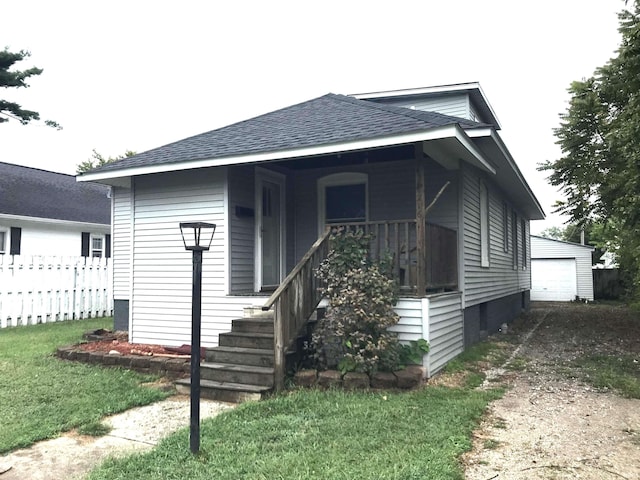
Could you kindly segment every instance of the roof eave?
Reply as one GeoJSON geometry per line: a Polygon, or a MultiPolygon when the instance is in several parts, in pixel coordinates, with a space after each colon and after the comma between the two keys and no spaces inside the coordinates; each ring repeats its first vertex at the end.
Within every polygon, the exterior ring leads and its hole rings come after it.
{"type": "Polygon", "coordinates": [[[59,219],[12,214],[0,213],[0,219],[6,220],[32,222],[42,224],[83,228],[105,229],[110,230],[110,224],[91,222],[59,219]]]}
{"type": "Polygon", "coordinates": [[[467,130],[466,133],[470,138],[483,137],[490,137],[495,143],[507,161],[509,166],[516,175],[520,183],[527,195],[538,215],[531,218],[533,220],[542,220],[546,218],[546,216],[542,207],[520,170],[508,149],[494,128],[476,128],[478,129],[467,130]]]}
{"type": "Polygon", "coordinates": [[[151,165],[85,173],[77,177],[77,181],[104,183],[114,185],[126,181],[127,177],[142,175],[200,168],[215,167],[253,163],[260,163],[272,161],[331,154],[350,151],[363,150],[388,146],[443,139],[448,138],[456,139],[478,162],[480,166],[492,172],[492,168],[461,127],[455,124],[406,133],[319,145],[267,152],[202,159],[155,165],[151,165]]]}

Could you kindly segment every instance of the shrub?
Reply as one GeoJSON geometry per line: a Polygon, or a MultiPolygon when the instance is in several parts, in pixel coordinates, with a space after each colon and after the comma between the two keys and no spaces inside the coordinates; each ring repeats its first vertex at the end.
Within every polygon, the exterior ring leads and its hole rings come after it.
{"type": "Polygon", "coordinates": [[[351,371],[371,373],[379,369],[392,370],[400,362],[400,347],[396,334],[387,330],[391,326],[397,324],[399,317],[392,308],[398,297],[398,286],[390,274],[390,260],[373,261],[369,260],[369,243],[372,237],[359,230],[355,232],[337,232],[331,237],[332,249],[315,274],[325,283],[324,293],[330,301],[326,315],[320,320],[312,337],[315,360],[319,368],[331,368],[337,366],[343,373],[351,371]]]}

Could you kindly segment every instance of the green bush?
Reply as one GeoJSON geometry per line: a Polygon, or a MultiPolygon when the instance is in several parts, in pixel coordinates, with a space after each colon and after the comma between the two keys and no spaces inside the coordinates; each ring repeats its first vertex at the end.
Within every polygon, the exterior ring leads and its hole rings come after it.
{"type": "Polygon", "coordinates": [[[320,320],[312,337],[312,346],[316,363],[319,368],[332,368],[337,366],[343,373],[353,371],[371,373],[379,369],[390,370],[399,365],[401,348],[396,335],[387,328],[398,323],[399,317],[392,308],[398,298],[398,286],[390,274],[390,260],[373,261],[369,260],[369,244],[372,237],[360,230],[355,232],[338,232],[331,237],[332,249],[315,274],[326,284],[323,294],[329,298],[329,307],[325,316],[320,320]]]}

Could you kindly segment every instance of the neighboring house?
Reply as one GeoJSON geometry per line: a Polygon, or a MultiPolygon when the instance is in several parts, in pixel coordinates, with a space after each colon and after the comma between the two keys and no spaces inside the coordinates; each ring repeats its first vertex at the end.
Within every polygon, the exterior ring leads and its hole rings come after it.
{"type": "Polygon", "coordinates": [[[318,300],[310,271],[326,252],[325,225],[356,224],[378,232],[379,248],[394,253],[394,269],[404,292],[396,308],[402,319],[395,329],[403,340],[427,338],[432,348],[424,364],[430,376],[484,333],[512,320],[529,304],[530,278],[529,220],[544,218],[543,211],[497,132],[501,127],[478,83],[465,84],[349,96],[330,94],[114,162],[80,176],[78,180],[100,182],[113,187],[114,221],[113,226],[115,325],[129,330],[131,341],[178,345],[190,342],[191,258],[182,245],[178,224],[185,221],[203,221],[217,224],[211,250],[204,255],[202,340],[205,346],[227,345],[232,320],[242,316],[245,305],[261,306],[291,271],[294,277],[267,303],[275,308],[275,343],[276,383],[281,381],[283,355],[318,300]],[[439,199],[425,215],[426,207],[448,181],[439,199]]]}
{"type": "Polygon", "coordinates": [[[570,301],[578,299],[589,300],[594,300],[594,292],[592,270],[592,257],[593,247],[543,237],[531,236],[531,274],[532,278],[531,301],[570,301]]]}
{"type": "Polygon", "coordinates": [[[0,255],[90,256],[95,257],[110,257],[110,226],[111,210],[110,187],[92,183],[77,183],[74,176],[6,163],[0,161],[0,255]]]}

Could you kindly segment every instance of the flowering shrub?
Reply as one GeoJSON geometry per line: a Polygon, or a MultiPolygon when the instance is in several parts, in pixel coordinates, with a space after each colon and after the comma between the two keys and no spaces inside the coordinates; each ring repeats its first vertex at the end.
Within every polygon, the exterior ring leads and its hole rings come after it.
{"type": "Polygon", "coordinates": [[[331,237],[332,249],[315,274],[325,283],[324,295],[328,297],[330,303],[326,315],[320,320],[312,337],[312,346],[316,363],[321,368],[331,368],[337,366],[343,373],[351,371],[371,373],[377,370],[392,370],[399,364],[400,348],[396,334],[387,330],[391,326],[397,324],[399,317],[392,308],[398,298],[398,288],[390,273],[390,259],[374,262],[368,259],[370,236],[361,231],[351,232],[339,232],[331,237]]]}

